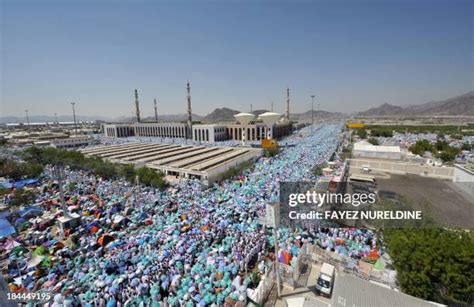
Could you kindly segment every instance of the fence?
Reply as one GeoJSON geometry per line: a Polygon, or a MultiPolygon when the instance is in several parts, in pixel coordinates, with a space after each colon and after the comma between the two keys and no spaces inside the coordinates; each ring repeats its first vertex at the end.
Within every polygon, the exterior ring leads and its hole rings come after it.
{"type": "Polygon", "coordinates": [[[316,245],[312,245],[308,247],[309,249],[309,259],[314,262],[321,263],[325,262],[333,265],[340,270],[357,276],[360,278],[377,282],[382,283],[393,288],[398,289],[396,282],[396,271],[386,269],[382,270],[376,270],[373,264],[362,261],[358,261],[352,258],[327,251],[316,245]]]}
{"type": "Polygon", "coordinates": [[[292,260],[293,265],[287,265],[283,263],[279,263],[280,279],[281,277],[282,282],[287,284],[293,288],[297,286],[297,282],[302,272],[303,266],[306,259],[308,255],[308,251],[310,250],[310,245],[305,243],[301,248],[296,259],[297,260],[292,260]]]}
{"type": "Polygon", "coordinates": [[[262,277],[261,281],[256,289],[252,291],[249,288],[247,291],[247,295],[250,300],[259,305],[262,305],[269,294],[271,290],[276,279],[275,280],[276,274],[275,269],[275,265],[273,262],[272,265],[266,273],[262,277]]]}

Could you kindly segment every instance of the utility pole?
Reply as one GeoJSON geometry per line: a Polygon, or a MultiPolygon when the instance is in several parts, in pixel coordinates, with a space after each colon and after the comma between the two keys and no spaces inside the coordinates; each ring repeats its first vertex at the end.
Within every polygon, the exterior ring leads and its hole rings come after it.
{"type": "Polygon", "coordinates": [[[317,120],[320,121],[320,116],[319,118],[320,114],[320,103],[318,103],[317,114],[317,120]]]}
{"type": "Polygon", "coordinates": [[[314,101],[315,95],[311,95],[312,102],[311,115],[311,132],[313,132],[314,120],[314,101]]]}
{"type": "Polygon", "coordinates": [[[25,111],[28,128],[29,131],[30,127],[29,114],[27,108],[25,111]]]}
{"type": "Polygon", "coordinates": [[[77,138],[77,125],[76,121],[75,108],[75,102],[71,102],[73,114],[74,125],[75,135],[77,138]]]}

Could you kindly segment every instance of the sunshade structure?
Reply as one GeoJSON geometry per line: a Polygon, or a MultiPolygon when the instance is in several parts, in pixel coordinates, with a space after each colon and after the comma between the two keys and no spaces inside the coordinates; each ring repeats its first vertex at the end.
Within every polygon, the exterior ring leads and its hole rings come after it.
{"type": "Polygon", "coordinates": [[[16,232],[14,227],[12,226],[8,220],[4,218],[0,218],[0,239],[6,237],[7,237],[15,233],[16,232]]]}
{"type": "Polygon", "coordinates": [[[34,185],[38,183],[38,180],[36,179],[25,179],[23,180],[19,180],[12,182],[10,182],[6,181],[1,183],[0,186],[7,189],[16,188],[22,188],[28,185],[34,185]]]}
{"type": "Polygon", "coordinates": [[[20,211],[19,214],[22,218],[26,218],[28,219],[34,217],[40,216],[43,214],[43,210],[37,207],[29,207],[24,210],[20,211]]]}

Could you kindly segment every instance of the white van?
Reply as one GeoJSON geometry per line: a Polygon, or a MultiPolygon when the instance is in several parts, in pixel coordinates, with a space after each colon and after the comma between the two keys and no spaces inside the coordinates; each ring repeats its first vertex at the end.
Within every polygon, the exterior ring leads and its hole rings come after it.
{"type": "Polygon", "coordinates": [[[323,263],[317,282],[316,286],[316,290],[318,294],[329,297],[331,296],[335,275],[335,268],[334,266],[327,263],[323,263]]]}

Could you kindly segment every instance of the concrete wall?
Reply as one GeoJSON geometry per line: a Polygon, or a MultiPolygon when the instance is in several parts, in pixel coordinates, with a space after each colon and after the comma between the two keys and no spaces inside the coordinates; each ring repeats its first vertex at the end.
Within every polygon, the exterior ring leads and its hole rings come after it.
{"type": "Polygon", "coordinates": [[[454,170],[453,181],[456,185],[469,194],[473,197],[474,197],[474,171],[472,171],[460,165],[455,165],[454,170]]]}
{"type": "Polygon", "coordinates": [[[211,169],[208,171],[204,173],[206,173],[205,177],[207,177],[208,183],[212,183],[213,182],[217,179],[219,175],[227,170],[232,167],[234,167],[246,161],[253,159],[255,159],[261,155],[261,151],[256,150],[252,150],[247,153],[232,160],[227,162],[225,162],[225,164],[219,166],[211,169]]]}
{"type": "Polygon", "coordinates": [[[354,150],[352,151],[352,155],[353,157],[362,158],[374,158],[383,159],[400,160],[402,156],[400,152],[378,152],[370,151],[358,150],[354,150]]]}
{"type": "Polygon", "coordinates": [[[411,163],[407,162],[393,161],[382,160],[368,159],[349,159],[350,172],[359,171],[362,166],[368,166],[372,171],[406,175],[404,174],[411,174],[435,178],[452,180],[454,175],[454,167],[440,167],[416,164],[411,163]]]}

